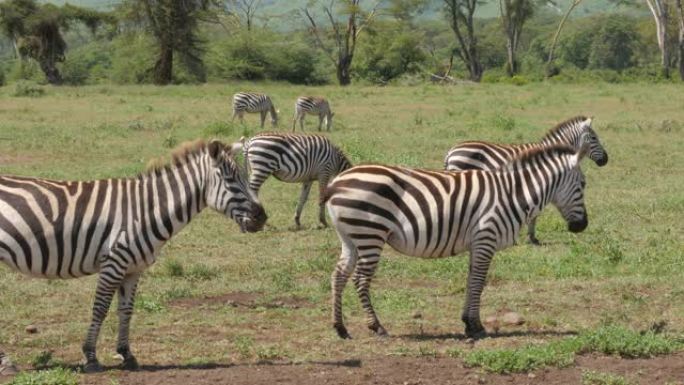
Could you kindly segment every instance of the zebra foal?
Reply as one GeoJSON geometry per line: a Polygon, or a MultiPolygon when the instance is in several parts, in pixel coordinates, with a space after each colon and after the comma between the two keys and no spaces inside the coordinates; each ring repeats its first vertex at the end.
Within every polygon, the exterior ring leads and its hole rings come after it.
{"type": "MultiPolygon", "coordinates": [[[[96,344],[102,323],[106,316],[114,295],[118,293],[119,332],[116,351],[123,356],[123,368],[134,369],[139,366],[129,347],[129,328],[137,285],[142,272],[154,263],[161,246],[207,206],[235,220],[242,231],[254,232],[262,228],[266,220],[264,209],[253,197],[234,160],[232,148],[216,141],[208,143],[200,141],[182,147],[174,156],[171,163],[129,179],[111,179],[91,181],[60,181],[12,176],[0,176],[0,261],[12,269],[33,277],[56,279],[74,278],[99,273],[91,323],[82,349],[86,359],[84,370],[90,372],[102,370],[96,355],[96,344]]],[[[10,359],[0,351],[3,366],[7,372],[13,369],[10,359]]]]}
{"type": "Polygon", "coordinates": [[[231,122],[237,117],[239,118],[241,123],[244,123],[244,116],[245,112],[250,113],[260,113],[260,127],[264,128],[265,119],[267,114],[270,114],[272,127],[276,127],[278,122],[278,112],[275,108],[269,96],[261,93],[245,92],[239,92],[233,95],[233,112],[231,122]]]}
{"type": "MultiPolygon", "coordinates": [[[[243,149],[246,163],[250,171],[249,187],[257,197],[261,187],[268,177],[272,175],[277,179],[284,182],[303,184],[294,219],[297,228],[301,228],[300,216],[314,181],[318,181],[320,196],[331,179],[341,172],[349,168],[351,164],[343,152],[326,137],[321,135],[270,133],[261,133],[244,142],[243,149]]],[[[319,221],[322,226],[327,227],[323,201],[319,205],[319,221]]]]}
{"type": "Polygon", "coordinates": [[[489,266],[494,253],[513,244],[522,225],[530,218],[535,216],[549,203],[555,205],[562,214],[572,232],[582,232],[588,223],[584,199],[584,177],[578,165],[580,155],[568,146],[555,145],[547,148],[534,148],[521,153],[505,167],[494,171],[475,170],[460,172],[436,171],[377,165],[360,165],[343,172],[332,181],[326,191],[327,208],[341,243],[341,254],[331,278],[333,313],[333,326],[341,338],[351,338],[344,325],[342,313],[342,291],[351,275],[366,315],[367,327],[379,335],[386,335],[385,330],[378,319],[370,300],[370,285],[385,244],[405,255],[428,258],[437,258],[451,256],[466,250],[470,251],[470,264],[465,305],[462,314],[466,335],[475,338],[485,336],[485,331],[480,320],[480,300],[489,266]]]}
{"type": "MultiPolygon", "coordinates": [[[[501,167],[509,162],[522,152],[534,148],[539,148],[555,144],[564,144],[572,147],[576,151],[582,151],[600,167],[606,165],[608,161],[608,154],[591,125],[593,119],[583,116],[576,116],[558,124],[553,128],[538,142],[522,144],[499,144],[481,141],[469,141],[461,143],[451,148],[447,153],[444,161],[446,170],[452,171],[473,170],[492,170],[501,167]]],[[[536,236],[536,218],[531,218],[528,227],[528,242],[539,246],[540,243],[536,236]]]]}
{"type": "Polygon", "coordinates": [[[299,120],[301,131],[304,131],[304,121],[306,114],[317,115],[319,119],[318,130],[320,132],[324,119],[326,123],[326,130],[330,131],[334,114],[331,110],[329,103],[324,97],[300,96],[295,103],[295,115],[293,120],[292,129],[293,133],[295,131],[296,123],[299,120]]]}

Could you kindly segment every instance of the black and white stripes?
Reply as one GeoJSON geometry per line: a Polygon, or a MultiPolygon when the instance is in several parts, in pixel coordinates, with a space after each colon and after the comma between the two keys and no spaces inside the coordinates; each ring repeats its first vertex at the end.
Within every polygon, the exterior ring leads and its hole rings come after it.
{"type": "Polygon", "coordinates": [[[260,113],[260,127],[263,129],[267,113],[270,113],[272,126],[276,128],[278,121],[278,114],[269,96],[261,93],[245,92],[239,92],[233,95],[233,112],[231,121],[235,119],[236,115],[243,123],[245,112],[250,113],[260,113]]]}
{"type": "MultiPolygon", "coordinates": [[[[539,142],[522,144],[501,144],[479,141],[470,141],[461,143],[451,148],[445,157],[445,169],[450,171],[469,170],[493,170],[506,164],[519,154],[528,150],[555,144],[562,144],[567,145],[582,153],[582,156],[588,155],[597,165],[604,166],[608,161],[608,155],[591,126],[592,119],[581,116],[577,116],[559,124],[549,131],[545,137],[539,142]]],[[[539,244],[535,231],[536,218],[532,218],[528,226],[528,240],[534,244],[539,244]]]]}
{"type": "Polygon", "coordinates": [[[320,132],[324,119],[326,123],[326,130],[330,131],[332,124],[332,119],[334,115],[331,110],[329,103],[324,97],[300,96],[295,103],[295,113],[292,128],[293,133],[295,130],[296,122],[299,121],[301,130],[304,131],[304,121],[306,114],[317,115],[319,119],[318,130],[320,132]]]}
{"type": "MultiPolygon", "coordinates": [[[[304,183],[294,218],[297,228],[301,227],[300,218],[302,210],[314,181],[318,181],[321,193],[334,176],[350,167],[350,163],[342,151],[335,146],[327,137],[319,135],[268,133],[263,133],[253,137],[244,143],[244,151],[246,162],[250,171],[249,187],[257,196],[262,185],[270,175],[274,175],[278,180],[294,183],[304,183]]],[[[319,220],[322,226],[327,226],[322,201],[319,208],[319,220]]]]}
{"type": "Polygon", "coordinates": [[[96,343],[102,322],[106,316],[114,295],[118,293],[119,333],[117,351],[124,357],[124,367],[135,368],[137,363],[129,348],[128,333],[136,288],[141,272],[155,262],[156,256],[163,244],[179,231],[199,212],[208,206],[234,219],[243,231],[258,231],[263,227],[266,217],[262,207],[256,202],[232,157],[231,148],[215,141],[210,143],[198,142],[183,148],[170,164],[130,179],[112,179],[92,181],[59,181],[11,176],[0,176],[0,262],[29,276],[47,278],[74,278],[99,272],[99,277],[92,319],[83,348],[87,360],[86,371],[100,370],[96,354],[96,343]]]}
{"type": "Polygon", "coordinates": [[[480,298],[489,266],[495,251],[512,245],[522,225],[550,203],[557,207],[573,232],[584,231],[588,222],[583,199],[584,177],[578,166],[580,155],[570,147],[558,145],[528,150],[512,160],[506,167],[493,171],[467,171],[461,172],[435,171],[376,165],[364,165],[353,167],[335,178],[330,184],[326,192],[327,207],[342,244],[342,250],[332,278],[333,324],[341,338],[350,337],[343,323],[341,305],[342,291],[351,275],[366,314],[368,327],[379,334],[385,334],[370,302],[369,287],[385,244],[406,255],[430,258],[451,256],[465,250],[470,250],[470,271],[468,277],[466,302],[462,315],[468,336],[478,337],[484,334],[479,314],[480,298]]]}

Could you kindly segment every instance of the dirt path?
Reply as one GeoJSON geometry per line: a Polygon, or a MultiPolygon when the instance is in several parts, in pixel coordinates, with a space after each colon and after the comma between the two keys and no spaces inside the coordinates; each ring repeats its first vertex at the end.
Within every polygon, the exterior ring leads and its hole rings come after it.
{"type": "Polygon", "coordinates": [[[541,370],[528,374],[502,375],[488,374],[477,368],[464,368],[460,360],[447,358],[380,357],[372,359],[320,362],[297,364],[278,362],[247,365],[209,365],[202,367],[147,366],[136,372],[112,371],[97,375],[81,376],[81,384],[95,385],[112,383],[110,379],[115,379],[122,385],[229,384],[233,385],[250,384],[396,384],[410,385],[431,384],[580,384],[582,372],[588,370],[613,373],[626,377],[634,382],[645,385],[668,384],[684,384],[684,353],[655,358],[630,360],[601,356],[584,356],[577,359],[576,365],[570,368],[541,370]]]}

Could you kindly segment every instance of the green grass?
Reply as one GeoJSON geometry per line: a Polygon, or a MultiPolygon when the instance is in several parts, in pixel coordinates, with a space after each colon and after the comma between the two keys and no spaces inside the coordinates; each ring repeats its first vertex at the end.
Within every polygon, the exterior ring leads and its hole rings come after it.
{"type": "Polygon", "coordinates": [[[609,373],[605,373],[594,371],[585,371],[582,373],[581,384],[584,385],[636,385],[636,383],[625,378],[621,376],[609,373]]]}
{"type": "MultiPolygon", "coordinates": [[[[386,248],[371,290],[378,316],[393,337],[380,341],[366,330],[362,309],[350,283],[344,296],[344,313],[353,341],[339,341],[330,325],[330,276],[341,248],[333,230],[317,230],[316,191],[312,193],[302,217],[303,231],[290,231],[300,186],[268,179],[259,195],[269,216],[269,227],[263,232],[243,235],[233,222],[207,209],[161,251],[158,261],[140,280],[131,331],[131,346],[141,363],[240,363],[284,359],[299,362],[397,355],[420,357],[452,357],[513,371],[546,366],[562,366],[570,357],[590,351],[632,357],[666,353],[680,348],[669,336],[684,335],[684,291],[679,284],[684,273],[682,213],[684,209],[684,105],[679,84],[577,85],[529,84],[520,86],[497,84],[399,87],[308,87],[268,83],[232,83],[227,85],[47,87],[41,98],[13,97],[14,85],[0,88],[0,172],[60,179],[84,179],[129,176],[142,172],[150,160],[168,155],[170,145],[201,137],[234,141],[259,131],[257,116],[246,116],[246,124],[230,124],[230,97],[236,90],[261,90],[270,94],[281,112],[281,131],[289,130],[293,102],[299,94],[326,95],[337,115],[330,136],[356,163],[373,161],[441,169],[445,151],[458,141],[476,139],[504,142],[537,140],[557,122],[579,114],[595,115],[595,128],[611,157],[604,169],[585,161],[589,226],[582,234],[570,234],[555,209],[547,209],[538,222],[537,232],[545,247],[532,247],[520,239],[518,245],[495,254],[482,301],[482,317],[514,310],[526,318],[525,326],[500,330],[517,334],[478,341],[473,351],[464,341],[450,337],[464,331],[459,315],[466,296],[467,255],[438,260],[411,259],[386,248]],[[257,306],[226,306],[223,302],[200,299],[239,294],[249,296],[257,306]],[[647,330],[654,324],[664,324],[664,334],[631,335],[629,330],[647,330]],[[177,300],[187,298],[202,304],[177,306],[177,300]],[[565,345],[582,337],[582,349],[565,345]],[[272,305],[280,301],[297,303],[297,307],[272,305]],[[561,335],[583,331],[578,338],[561,335]]],[[[0,345],[22,369],[31,366],[39,352],[50,351],[55,361],[74,365],[82,359],[80,348],[90,320],[96,277],[65,281],[29,279],[1,266],[0,271],[0,345]],[[37,335],[23,332],[29,323],[39,326],[37,335]]],[[[103,327],[98,351],[104,365],[114,365],[117,324],[115,304],[103,327]]]]}
{"type": "Polygon", "coordinates": [[[54,369],[31,372],[24,372],[20,373],[9,382],[8,385],[78,385],[78,378],[74,372],[70,370],[62,368],[56,368],[54,369]]]}
{"type": "Polygon", "coordinates": [[[460,355],[468,366],[481,367],[491,372],[502,373],[526,372],[545,367],[566,367],[574,364],[575,354],[594,353],[600,353],[608,355],[615,355],[625,358],[649,358],[658,355],[667,354],[683,349],[684,344],[678,339],[657,334],[652,331],[640,333],[620,326],[608,326],[584,332],[577,336],[545,343],[514,348],[487,350],[483,349],[460,355]]]}

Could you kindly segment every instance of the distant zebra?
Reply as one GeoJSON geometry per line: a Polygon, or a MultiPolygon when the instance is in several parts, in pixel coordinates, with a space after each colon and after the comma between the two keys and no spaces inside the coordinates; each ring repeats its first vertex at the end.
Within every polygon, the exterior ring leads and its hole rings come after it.
{"type": "Polygon", "coordinates": [[[489,266],[495,251],[512,245],[525,221],[536,215],[549,203],[554,204],[562,214],[572,232],[582,232],[588,223],[584,199],[584,177],[578,165],[580,155],[568,146],[555,145],[547,148],[537,148],[521,153],[507,166],[495,171],[474,170],[461,172],[435,171],[377,165],[362,165],[354,167],[336,177],[329,185],[324,199],[342,245],[340,257],[331,278],[333,309],[333,326],[341,338],[350,338],[343,321],[341,305],[342,293],[348,279],[351,274],[366,315],[368,327],[380,336],[386,334],[377,317],[370,301],[369,287],[385,244],[406,255],[428,258],[452,256],[465,250],[470,250],[470,264],[465,305],[462,316],[467,336],[478,338],[485,334],[480,318],[480,300],[489,266]]]}
{"type": "MultiPolygon", "coordinates": [[[[268,133],[262,133],[251,138],[244,143],[244,151],[246,162],[250,171],[249,187],[256,197],[262,185],[270,175],[274,175],[276,179],[286,182],[303,184],[294,219],[297,228],[301,227],[300,216],[314,181],[318,181],[321,194],[331,179],[339,173],[349,168],[351,164],[343,152],[332,143],[327,137],[319,135],[268,133]]],[[[322,226],[327,227],[322,201],[319,205],[319,220],[322,226]]]]}
{"type": "Polygon", "coordinates": [[[275,108],[269,96],[261,93],[244,92],[240,92],[233,95],[233,113],[231,121],[234,121],[236,115],[242,124],[244,121],[244,113],[260,113],[260,127],[263,129],[267,113],[270,113],[272,126],[277,127],[278,112],[275,108]]]}
{"type": "MultiPolygon", "coordinates": [[[[114,295],[118,293],[119,329],[117,351],[123,358],[123,368],[137,369],[137,362],[129,347],[129,327],[136,289],[141,273],[154,263],[160,249],[166,241],[181,230],[195,215],[208,206],[234,219],[243,231],[253,232],[261,229],[266,221],[265,211],[254,198],[233,159],[233,149],[217,141],[207,143],[199,141],[184,146],[175,154],[171,163],[129,179],[111,179],[92,181],[62,181],[12,176],[0,176],[0,261],[13,269],[30,276],[54,279],[76,278],[100,272],[91,322],[83,347],[87,362],[83,370],[90,372],[101,370],[96,354],[96,345],[101,325],[108,311],[114,295]]],[[[12,364],[4,354],[0,353],[5,369],[12,370],[12,364]]]]}
{"type": "MultiPolygon", "coordinates": [[[[498,144],[480,141],[471,141],[460,143],[449,150],[445,158],[445,169],[450,171],[469,170],[493,170],[507,163],[520,153],[532,148],[538,148],[554,144],[565,144],[571,146],[577,151],[583,149],[596,164],[601,167],[608,163],[608,155],[591,126],[592,119],[580,115],[567,120],[552,128],[540,142],[521,144],[498,144]]],[[[528,239],[530,243],[539,245],[539,241],[535,235],[536,218],[531,218],[528,227],[528,239]]]]}
{"type": "Polygon", "coordinates": [[[304,121],[306,114],[318,115],[319,120],[318,130],[320,132],[324,118],[326,123],[326,129],[330,131],[332,124],[332,119],[334,115],[327,100],[321,97],[302,96],[297,99],[295,106],[295,115],[293,120],[292,131],[295,131],[296,122],[299,121],[301,130],[304,131],[304,121]]]}

